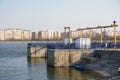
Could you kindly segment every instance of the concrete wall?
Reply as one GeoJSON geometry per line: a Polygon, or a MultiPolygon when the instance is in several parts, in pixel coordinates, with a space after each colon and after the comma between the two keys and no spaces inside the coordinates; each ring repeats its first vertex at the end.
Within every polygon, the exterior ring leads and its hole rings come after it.
{"type": "Polygon", "coordinates": [[[27,56],[30,57],[46,57],[47,53],[47,48],[45,47],[35,46],[37,47],[28,47],[28,52],[27,56]]]}
{"type": "Polygon", "coordinates": [[[72,49],[71,50],[67,49],[63,50],[59,49],[50,49],[48,50],[47,59],[47,64],[53,66],[72,66],[81,62],[82,61],[82,57],[87,56],[91,56],[91,54],[95,51],[91,50],[86,50],[82,51],[84,50],[72,49]]]}

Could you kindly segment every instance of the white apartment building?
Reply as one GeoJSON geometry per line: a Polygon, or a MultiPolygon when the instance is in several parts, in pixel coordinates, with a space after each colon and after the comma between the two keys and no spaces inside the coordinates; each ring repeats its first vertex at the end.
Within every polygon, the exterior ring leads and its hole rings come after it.
{"type": "Polygon", "coordinates": [[[48,31],[40,31],[40,34],[39,35],[41,40],[48,40],[48,31]]]}
{"type": "Polygon", "coordinates": [[[29,30],[23,30],[23,40],[31,40],[31,31],[29,30]]]}
{"type": "Polygon", "coordinates": [[[54,38],[54,32],[55,31],[51,30],[46,31],[48,32],[48,39],[50,39],[50,40],[54,38]]]}
{"type": "Polygon", "coordinates": [[[59,30],[57,33],[57,38],[60,39],[61,39],[61,32],[59,30]]]}
{"type": "Polygon", "coordinates": [[[116,36],[119,36],[120,38],[120,31],[116,31],[116,36]]]}
{"type": "Polygon", "coordinates": [[[0,40],[5,40],[5,36],[4,31],[3,29],[0,29],[0,40]]]}
{"type": "Polygon", "coordinates": [[[8,29],[5,29],[5,40],[14,40],[14,30],[10,28],[6,28],[8,29]]]}
{"type": "Polygon", "coordinates": [[[52,30],[48,30],[46,31],[40,31],[38,32],[38,36],[39,40],[57,40],[61,39],[61,32],[52,30]]]}
{"type": "Polygon", "coordinates": [[[62,39],[61,38],[61,32],[57,31],[54,31],[54,35],[53,39],[56,40],[62,39]]]}
{"type": "Polygon", "coordinates": [[[23,38],[22,39],[23,35],[23,30],[19,29],[14,29],[14,40],[22,40],[23,38]]]}

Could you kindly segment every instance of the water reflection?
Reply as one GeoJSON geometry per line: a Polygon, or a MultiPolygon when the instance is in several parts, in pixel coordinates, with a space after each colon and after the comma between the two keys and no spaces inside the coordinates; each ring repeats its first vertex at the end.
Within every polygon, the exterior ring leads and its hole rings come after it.
{"type": "Polygon", "coordinates": [[[94,72],[89,70],[81,71],[79,71],[69,67],[62,68],[58,68],[48,67],[47,70],[47,74],[48,80],[102,80],[102,78],[98,75],[96,75],[98,74],[94,72]]]}
{"type": "Polygon", "coordinates": [[[46,78],[47,74],[47,69],[46,64],[46,60],[41,58],[28,58],[28,76],[29,80],[47,80],[47,76],[46,78]]]}
{"type": "Polygon", "coordinates": [[[27,59],[29,64],[45,64],[46,63],[46,59],[44,58],[32,58],[28,57],[27,59]]]}
{"type": "Polygon", "coordinates": [[[46,59],[40,58],[28,58],[28,76],[29,80],[102,80],[102,78],[94,72],[89,70],[81,71],[79,71],[73,68],[69,67],[56,67],[58,68],[47,66],[46,61],[46,59]]]}
{"type": "Polygon", "coordinates": [[[48,79],[51,80],[81,80],[81,76],[80,72],[70,68],[64,67],[66,68],[58,68],[48,67],[47,69],[48,79]]]}

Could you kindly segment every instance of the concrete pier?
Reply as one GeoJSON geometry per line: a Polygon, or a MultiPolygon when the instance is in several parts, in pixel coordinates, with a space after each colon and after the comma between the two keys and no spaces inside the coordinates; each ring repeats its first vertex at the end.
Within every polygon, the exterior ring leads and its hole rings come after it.
{"type": "Polygon", "coordinates": [[[46,57],[47,55],[47,47],[37,46],[28,46],[28,52],[27,56],[30,57],[46,57]]]}
{"type": "Polygon", "coordinates": [[[72,49],[49,49],[48,52],[47,59],[47,63],[48,65],[57,67],[64,66],[73,66],[83,61],[82,60],[82,59],[84,56],[87,57],[91,56],[94,52],[94,50],[86,50],[72,49]]]}

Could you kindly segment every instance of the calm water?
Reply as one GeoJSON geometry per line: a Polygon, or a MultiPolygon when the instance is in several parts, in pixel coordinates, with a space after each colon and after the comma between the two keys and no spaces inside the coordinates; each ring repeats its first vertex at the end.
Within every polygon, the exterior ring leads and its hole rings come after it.
{"type": "Polygon", "coordinates": [[[59,68],[47,67],[46,62],[46,60],[45,59],[37,58],[27,59],[27,42],[0,42],[0,80],[102,80],[97,74],[91,71],[85,70],[87,71],[81,71],[81,72],[76,70],[72,68],[59,68]]]}

